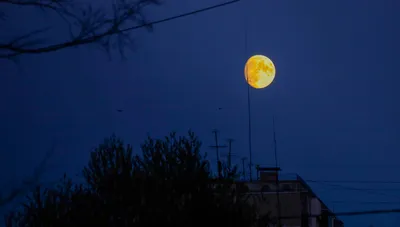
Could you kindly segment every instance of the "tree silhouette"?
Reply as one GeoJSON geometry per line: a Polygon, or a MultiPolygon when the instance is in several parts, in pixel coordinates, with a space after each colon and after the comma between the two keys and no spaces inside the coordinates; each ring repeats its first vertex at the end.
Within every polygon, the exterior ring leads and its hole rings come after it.
{"type": "MultiPolygon", "coordinates": [[[[138,25],[145,25],[146,21],[143,13],[143,9],[150,5],[158,5],[160,0],[115,0],[111,5],[111,9],[105,9],[94,5],[77,0],[0,0],[0,9],[7,6],[14,7],[21,7],[25,8],[29,7],[38,9],[55,14],[65,22],[66,28],[70,36],[59,42],[50,44],[48,40],[42,40],[51,27],[46,26],[41,26],[27,33],[15,37],[8,41],[0,40],[0,59],[15,59],[17,56],[25,54],[36,54],[52,52],[71,47],[76,47],[89,44],[95,44],[108,53],[115,49],[124,57],[124,49],[128,46],[132,46],[133,42],[132,38],[125,29],[129,26],[138,25]]],[[[0,22],[6,23],[8,16],[5,11],[0,11],[0,22]]],[[[152,26],[147,26],[150,30],[152,26]]]]}
{"type": "Polygon", "coordinates": [[[114,136],[107,139],[92,152],[89,163],[83,170],[83,175],[86,181],[85,185],[74,185],[65,177],[59,187],[53,190],[44,190],[37,188],[22,211],[11,213],[7,218],[7,226],[81,226],[85,225],[110,226],[134,226],[143,227],[160,225],[165,226],[190,227],[205,226],[210,224],[245,227],[257,225],[255,209],[247,203],[235,184],[236,169],[223,168],[223,173],[221,177],[216,177],[210,170],[209,162],[200,153],[201,144],[193,133],[189,132],[187,137],[178,137],[173,133],[163,139],[153,139],[149,137],[141,146],[142,155],[134,155],[132,147],[124,144],[121,140],[114,136]]]}

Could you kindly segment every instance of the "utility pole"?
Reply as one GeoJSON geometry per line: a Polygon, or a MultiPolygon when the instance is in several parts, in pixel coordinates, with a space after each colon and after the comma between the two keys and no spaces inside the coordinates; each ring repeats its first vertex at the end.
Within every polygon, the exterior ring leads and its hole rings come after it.
{"type": "MultiPolygon", "coordinates": [[[[247,88],[247,99],[248,117],[248,142],[249,160],[250,170],[249,168],[250,176],[250,182],[252,182],[252,138],[251,131],[252,133],[251,126],[251,111],[250,86],[248,83],[247,88]]],[[[247,16],[245,12],[244,21],[245,19],[244,25],[245,23],[244,29],[245,27],[244,36],[244,53],[246,57],[247,55],[247,44],[248,40],[247,27],[247,16]]],[[[245,72],[246,76],[246,82],[249,83],[249,79],[247,74],[245,72]]]]}
{"type": "Polygon", "coordinates": [[[276,138],[275,127],[275,120],[273,116],[273,136],[275,160],[276,174],[276,194],[277,198],[278,222],[278,226],[281,226],[281,208],[279,192],[279,183],[278,166],[277,148],[276,138]]]}
{"type": "Polygon", "coordinates": [[[218,132],[220,132],[216,129],[215,129],[211,132],[214,133],[215,141],[215,145],[213,146],[209,146],[212,148],[216,149],[217,160],[218,176],[221,177],[221,174],[222,168],[219,156],[219,148],[224,148],[228,147],[224,145],[219,145],[218,140],[218,132]]]}
{"type": "Polygon", "coordinates": [[[248,85],[248,131],[249,149],[249,155],[250,161],[249,166],[250,178],[250,182],[252,182],[252,145],[251,122],[251,113],[250,96],[250,85],[248,85]]]}
{"type": "Polygon", "coordinates": [[[244,181],[246,179],[245,168],[246,170],[245,165],[245,161],[248,159],[246,157],[242,157],[241,159],[242,163],[242,173],[243,179],[244,181]]]}
{"type": "Polygon", "coordinates": [[[229,139],[227,140],[229,145],[228,158],[228,167],[230,170],[231,166],[232,162],[231,163],[232,157],[232,142],[235,140],[231,139],[229,139]]]}

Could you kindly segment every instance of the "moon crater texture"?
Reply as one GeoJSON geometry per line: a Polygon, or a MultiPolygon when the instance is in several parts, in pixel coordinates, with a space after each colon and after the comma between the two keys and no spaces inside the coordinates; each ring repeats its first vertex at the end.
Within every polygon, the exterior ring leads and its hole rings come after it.
{"type": "Polygon", "coordinates": [[[245,68],[245,78],[248,84],[252,87],[257,89],[261,89],[266,87],[270,85],[273,81],[275,77],[276,71],[275,67],[273,63],[268,57],[261,55],[255,55],[251,57],[250,57],[246,63],[245,68]]]}

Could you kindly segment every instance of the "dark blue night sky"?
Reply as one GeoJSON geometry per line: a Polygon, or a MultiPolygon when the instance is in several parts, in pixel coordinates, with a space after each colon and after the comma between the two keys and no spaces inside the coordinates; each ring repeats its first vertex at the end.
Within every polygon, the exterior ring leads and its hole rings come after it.
{"type": "MultiPolygon", "coordinates": [[[[244,62],[253,54],[264,54],[272,59],[278,71],[272,85],[262,90],[251,90],[253,146],[253,163],[263,165],[273,165],[272,117],[275,115],[279,164],[285,173],[296,173],[308,180],[310,185],[326,204],[336,211],[369,210],[400,207],[400,184],[325,183],[320,181],[347,181],[362,180],[400,181],[398,162],[400,155],[400,106],[397,101],[400,96],[399,84],[400,22],[400,0],[339,0],[331,1],[311,0],[301,1],[243,0],[237,3],[206,12],[156,25],[152,33],[143,29],[134,31],[135,47],[123,62],[116,54],[111,61],[103,52],[87,47],[69,49],[47,54],[23,57],[18,65],[0,60],[0,101],[2,108],[0,115],[0,142],[2,149],[0,156],[1,178],[6,189],[10,189],[31,173],[54,143],[57,149],[48,166],[48,170],[41,180],[45,183],[55,182],[65,171],[72,176],[87,163],[90,150],[113,132],[138,149],[147,135],[162,137],[174,130],[183,135],[191,128],[203,142],[203,148],[214,161],[215,153],[207,147],[213,144],[212,128],[219,128],[221,139],[235,138],[233,150],[238,156],[235,163],[248,153],[247,85],[243,75],[244,62]],[[247,26],[247,49],[244,41],[247,26]]],[[[223,2],[214,0],[196,0],[176,1],[170,0],[159,6],[150,8],[147,13],[149,20],[156,20],[223,2]]],[[[341,217],[346,226],[365,227],[370,224],[381,227],[398,227],[400,214],[341,217]]],[[[30,20],[22,27],[9,26],[12,32],[22,32],[34,25],[50,21],[48,17],[35,12],[27,12],[20,20],[30,20]]],[[[64,31],[54,19],[53,39],[64,31]]]]}

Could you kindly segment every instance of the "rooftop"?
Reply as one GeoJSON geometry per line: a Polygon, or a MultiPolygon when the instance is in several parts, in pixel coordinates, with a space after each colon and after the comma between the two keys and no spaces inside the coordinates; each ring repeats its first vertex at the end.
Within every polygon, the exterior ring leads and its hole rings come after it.
{"type": "Polygon", "coordinates": [[[257,170],[257,179],[252,181],[244,180],[238,181],[245,183],[248,188],[248,193],[260,192],[265,193],[276,193],[276,183],[278,183],[278,191],[281,193],[309,193],[313,198],[317,198],[320,202],[323,210],[324,210],[336,218],[337,221],[343,223],[343,222],[336,217],[334,213],[328,207],[314,192],[304,179],[297,174],[284,174],[280,173],[281,169],[277,168],[259,167],[257,170]],[[262,176],[262,174],[267,174],[267,176],[262,176]],[[278,178],[275,177],[278,176],[278,178]]]}

